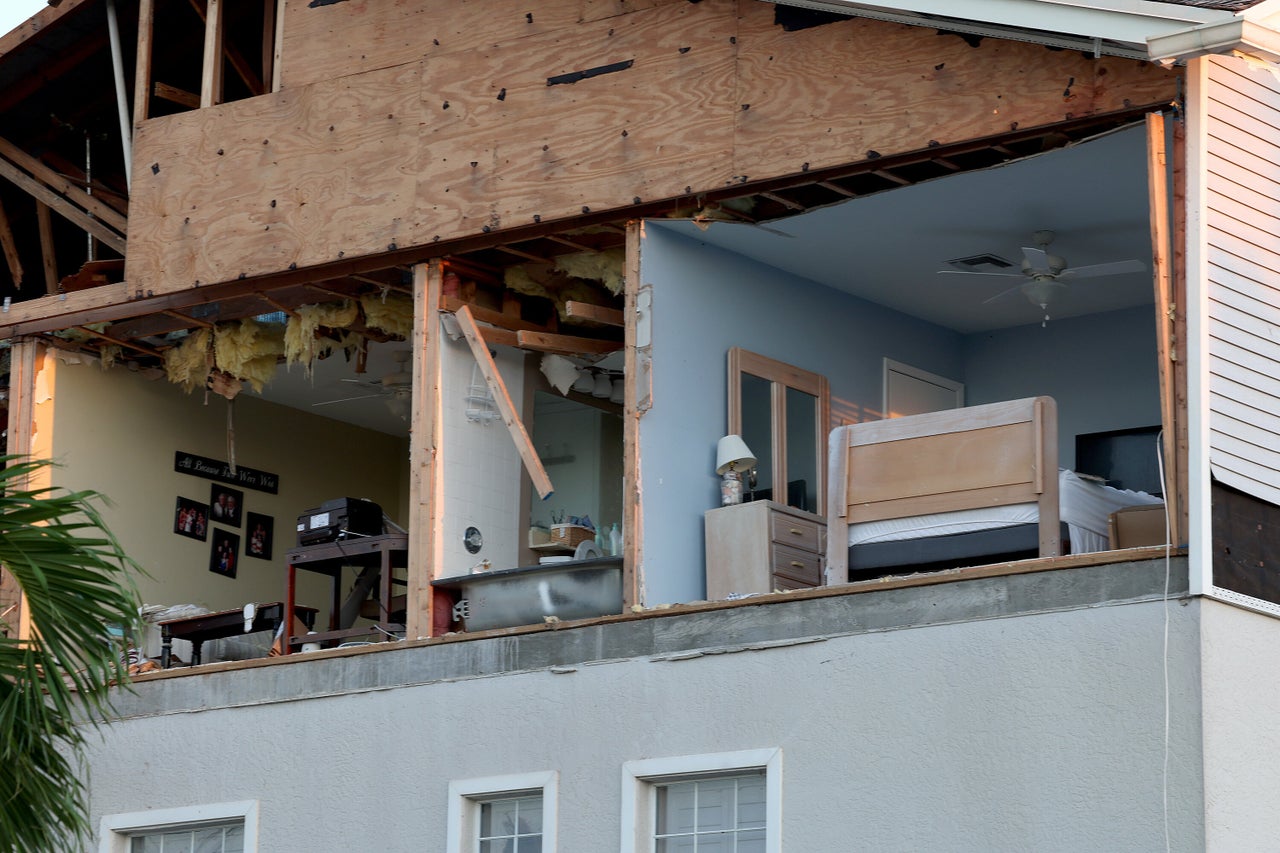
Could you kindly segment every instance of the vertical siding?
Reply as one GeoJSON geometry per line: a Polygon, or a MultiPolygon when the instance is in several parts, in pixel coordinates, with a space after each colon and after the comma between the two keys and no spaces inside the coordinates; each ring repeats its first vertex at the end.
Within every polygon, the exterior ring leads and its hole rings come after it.
{"type": "Polygon", "coordinates": [[[1208,307],[1210,419],[1210,463],[1215,479],[1273,504],[1280,504],[1280,367],[1280,78],[1236,59],[1214,58],[1209,63],[1206,85],[1207,102],[1204,188],[1206,253],[1209,298],[1208,307]]]}

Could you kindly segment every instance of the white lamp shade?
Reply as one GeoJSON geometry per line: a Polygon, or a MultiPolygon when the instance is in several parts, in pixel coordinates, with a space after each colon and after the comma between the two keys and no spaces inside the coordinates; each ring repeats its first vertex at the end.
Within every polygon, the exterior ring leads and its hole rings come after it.
{"type": "Polygon", "coordinates": [[[588,370],[582,368],[578,373],[576,378],[571,387],[575,391],[588,394],[593,391],[595,383],[592,373],[588,370]]]}
{"type": "Polygon", "coordinates": [[[612,381],[612,390],[609,398],[612,403],[622,404],[625,402],[625,382],[620,376],[612,381]]]}
{"type": "Polygon", "coordinates": [[[755,466],[757,459],[751,452],[741,437],[737,435],[727,435],[719,440],[717,448],[716,473],[722,475],[733,466],[737,470],[745,470],[755,466]]]}

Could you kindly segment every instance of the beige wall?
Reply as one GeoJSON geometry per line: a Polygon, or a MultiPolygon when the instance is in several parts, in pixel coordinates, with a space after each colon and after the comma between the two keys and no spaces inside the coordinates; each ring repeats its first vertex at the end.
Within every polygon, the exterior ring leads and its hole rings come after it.
{"type": "MultiPolygon", "coordinates": [[[[273,560],[245,559],[242,526],[238,574],[234,580],[209,571],[210,544],[172,533],[176,500],[180,496],[208,503],[212,481],[174,471],[174,454],[179,450],[221,460],[227,459],[227,402],[219,396],[188,395],[163,379],[150,381],[119,367],[103,373],[96,363],[67,363],[47,358],[39,399],[41,435],[62,467],[55,472],[55,483],[72,488],[93,488],[107,495],[113,503],[103,514],[126,550],[152,576],[138,580],[143,600],[149,604],[196,603],[216,610],[239,607],[245,603],[283,600],[286,587],[285,551],[295,543],[295,522],[300,512],[336,496],[366,497],[377,502],[392,519],[406,528],[407,441],[242,395],[235,403],[236,463],[279,475],[279,495],[244,489],[244,511],[266,514],[274,519],[273,560]],[[50,402],[49,392],[56,394],[56,407],[50,402]]],[[[327,602],[327,581],[318,575],[299,572],[299,602],[319,606],[327,602]]]]}

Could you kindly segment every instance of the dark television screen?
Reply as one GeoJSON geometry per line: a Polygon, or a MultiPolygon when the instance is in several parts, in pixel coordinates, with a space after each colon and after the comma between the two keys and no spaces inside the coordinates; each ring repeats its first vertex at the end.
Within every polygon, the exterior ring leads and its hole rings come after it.
{"type": "Polygon", "coordinates": [[[1101,477],[1112,487],[1146,492],[1161,497],[1163,492],[1157,456],[1161,429],[1158,425],[1146,427],[1078,435],[1076,439],[1075,471],[1101,477]]]}

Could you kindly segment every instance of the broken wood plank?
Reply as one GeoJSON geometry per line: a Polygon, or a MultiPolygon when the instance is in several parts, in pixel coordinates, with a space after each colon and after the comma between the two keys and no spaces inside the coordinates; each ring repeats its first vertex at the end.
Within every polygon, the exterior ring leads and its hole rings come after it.
{"type": "Polygon", "coordinates": [[[621,310],[597,305],[570,300],[564,303],[565,314],[568,318],[586,320],[618,327],[624,326],[624,315],[621,310]]]}
{"type": "Polygon", "coordinates": [[[58,292],[72,292],[85,290],[111,283],[113,278],[117,282],[121,280],[124,266],[124,259],[110,259],[106,260],[86,262],[79,271],[62,279],[58,285],[58,292]]]}
{"type": "Polygon", "coordinates": [[[8,140],[0,136],[0,155],[55,192],[104,222],[121,235],[127,231],[127,217],[94,197],[55,171],[8,140]]]}
{"type": "MultiPolygon", "coordinates": [[[[222,54],[252,94],[256,95],[265,94],[264,84],[248,61],[235,46],[225,41],[220,34],[219,40],[222,44],[222,54]]],[[[207,10],[200,0],[190,0],[191,5],[207,28],[208,24],[207,10]]],[[[225,25],[220,22],[219,26],[225,30],[225,25]]],[[[221,81],[218,87],[221,94],[221,81]]]]}
{"type": "Polygon", "coordinates": [[[577,355],[600,354],[614,352],[623,348],[623,342],[588,338],[542,332],[518,331],[517,336],[518,345],[522,348],[535,351],[565,355],[577,355]]]}
{"type": "Polygon", "coordinates": [[[190,109],[196,109],[200,107],[200,96],[196,94],[162,82],[157,81],[153,85],[152,93],[157,97],[186,107],[190,109]]]}
{"type": "Polygon", "coordinates": [[[39,236],[41,245],[42,257],[42,265],[47,293],[53,295],[57,293],[58,283],[56,255],[49,207],[39,200],[35,201],[39,236]]]}
{"type": "Polygon", "coordinates": [[[23,270],[17,247],[7,215],[2,204],[0,204],[0,244],[15,288],[21,288],[23,277],[23,270]]]}
{"type": "Polygon", "coordinates": [[[485,379],[496,406],[510,433],[535,489],[544,501],[553,491],[552,484],[508,393],[504,382],[488,349],[480,329],[467,306],[462,306],[456,314],[459,324],[485,379]]]}

